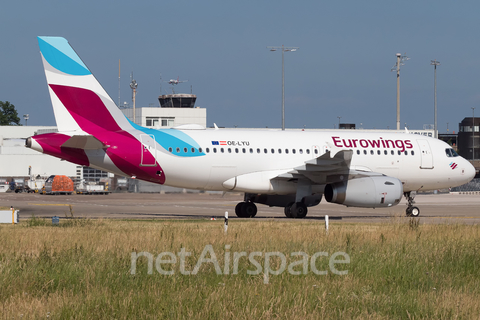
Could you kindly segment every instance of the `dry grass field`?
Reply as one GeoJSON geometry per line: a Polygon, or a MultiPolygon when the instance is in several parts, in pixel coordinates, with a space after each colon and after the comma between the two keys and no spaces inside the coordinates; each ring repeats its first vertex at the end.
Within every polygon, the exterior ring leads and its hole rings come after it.
{"type": "MultiPolygon", "coordinates": [[[[229,319],[276,318],[299,319],[388,319],[408,318],[475,319],[480,318],[480,225],[424,225],[413,219],[406,223],[394,218],[386,224],[332,224],[327,235],[322,222],[283,220],[230,220],[228,234],[223,233],[223,221],[191,220],[118,221],[113,220],[63,219],[58,226],[52,226],[51,221],[33,218],[16,225],[0,225],[0,313],[3,319],[127,319],[144,318],[149,319],[220,318],[229,319]],[[270,274],[265,284],[266,256],[268,252],[282,253],[287,259],[287,267],[278,275],[270,274]],[[182,248],[192,255],[186,257],[184,267],[178,262],[161,264],[162,270],[173,271],[171,275],[160,274],[155,260],[161,252],[170,252],[177,257],[182,248]],[[206,245],[211,245],[221,270],[219,275],[214,263],[203,263],[195,274],[185,275],[182,271],[193,271],[206,245]],[[351,262],[336,264],[336,269],[349,272],[343,275],[334,274],[329,267],[329,258],[336,252],[346,252],[351,262]],[[258,268],[246,256],[234,261],[234,252],[261,252],[255,259],[262,271],[255,276],[247,272],[258,268]],[[153,272],[148,274],[148,257],[137,257],[136,272],[132,274],[132,253],[149,252],[153,257],[153,272]],[[317,270],[326,270],[326,275],[314,274],[310,259],[317,251],[329,256],[318,256],[313,266],[317,270]],[[302,265],[302,257],[290,255],[294,252],[305,252],[308,263],[302,265]],[[232,273],[236,262],[239,272],[232,273]]],[[[268,259],[271,270],[280,270],[282,262],[278,254],[268,259]]]]}

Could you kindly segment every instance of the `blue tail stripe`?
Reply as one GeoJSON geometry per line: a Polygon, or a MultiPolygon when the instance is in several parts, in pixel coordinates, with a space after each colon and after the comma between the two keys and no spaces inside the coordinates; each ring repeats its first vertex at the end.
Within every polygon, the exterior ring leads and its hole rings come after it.
{"type": "Polygon", "coordinates": [[[38,37],[39,46],[43,56],[51,66],[64,73],[79,76],[92,74],[76,53],[71,47],[66,39],[59,37],[38,37]]]}

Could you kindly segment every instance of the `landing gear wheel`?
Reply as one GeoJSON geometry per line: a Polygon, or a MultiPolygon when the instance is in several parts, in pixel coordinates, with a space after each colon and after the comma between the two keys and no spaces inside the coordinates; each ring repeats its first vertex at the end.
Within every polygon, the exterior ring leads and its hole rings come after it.
{"type": "Polygon", "coordinates": [[[243,206],[242,207],[242,213],[244,216],[245,217],[250,217],[254,218],[257,213],[257,209],[256,205],[252,202],[244,202],[243,206]]]}
{"type": "Polygon", "coordinates": [[[236,205],[235,209],[235,213],[237,216],[238,217],[242,217],[242,207],[244,203],[245,202],[240,202],[236,205]]]}
{"type": "Polygon", "coordinates": [[[410,216],[414,217],[418,217],[420,213],[420,211],[418,207],[411,207],[409,211],[410,211],[410,216]]]}
{"type": "Polygon", "coordinates": [[[301,219],[306,217],[308,211],[307,208],[307,207],[304,203],[300,202],[297,202],[291,206],[290,210],[290,214],[292,218],[299,218],[301,219]]]}
{"type": "Polygon", "coordinates": [[[241,202],[236,205],[235,210],[237,217],[245,218],[254,217],[257,213],[257,209],[256,205],[252,202],[241,202]]]}
{"type": "Polygon", "coordinates": [[[291,208],[294,203],[291,203],[285,207],[284,208],[284,212],[286,217],[289,218],[293,218],[291,214],[291,208]]]}
{"type": "Polygon", "coordinates": [[[418,217],[420,213],[420,211],[418,207],[412,205],[416,203],[415,202],[414,199],[416,194],[414,193],[416,192],[405,192],[404,195],[407,200],[407,204],[406,215],[408,217],[418,217]]]}

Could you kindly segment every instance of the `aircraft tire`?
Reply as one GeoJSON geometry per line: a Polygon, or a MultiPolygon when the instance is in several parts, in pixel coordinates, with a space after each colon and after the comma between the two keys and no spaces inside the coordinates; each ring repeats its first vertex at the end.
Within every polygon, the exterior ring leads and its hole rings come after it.
{"type": "Polygon", "coordinates": [[[294,218],[291,215],[291,208],[294,203],[291,203],[285,207],[284,208],[284,213],[287,218],[294,218]]]}
{"type": "Polygon", "coordinates": [[[411,207],[410,210],[410,216],[414,217],[418,217],[420,213],[420,211],[418,207],[411,207]]]}
{"type": "Polygon", "coordinates": [[[406,209],[406,216],[409,217],[411,216],[411,211],[410,213],[411,209],[412,208],[408,207],[406,209]]]}
{"type": "Polygon", "coordinates": [[[303,203],[301,202],[297,202],[293,205],[292,205],[290,210],[292,218],[296,218],[301,219],[305,218],[308,212],[307,206],[303,203]]]}
{"type": "Polygon", "coordinates": [[[238,217],[243,217],[242,212],[242,208],[245,203],[246,202],[240,202],[236,205],[235,209],[235,213],[237,216],[238,217]]]}
{"type": "Polygon", "coordinates": [[[257,213],[257,209],[256,205],[252,202],[244,202],[241,208],[242,213],[243,217],[250,217],[254,218],[257,213]]]}

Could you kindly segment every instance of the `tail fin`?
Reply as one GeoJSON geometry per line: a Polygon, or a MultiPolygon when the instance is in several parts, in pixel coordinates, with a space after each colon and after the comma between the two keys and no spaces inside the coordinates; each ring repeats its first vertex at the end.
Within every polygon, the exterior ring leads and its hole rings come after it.
{"type": "Polygon", "coordinates": [[[129,122],[87,67],[70,45],[67,40],[61,37],[38,37],[38,40],[53,108],[58,129],[61,132],[77,131],[95,135],[98,130],[118,131],[132,128],[129,122]]]}

